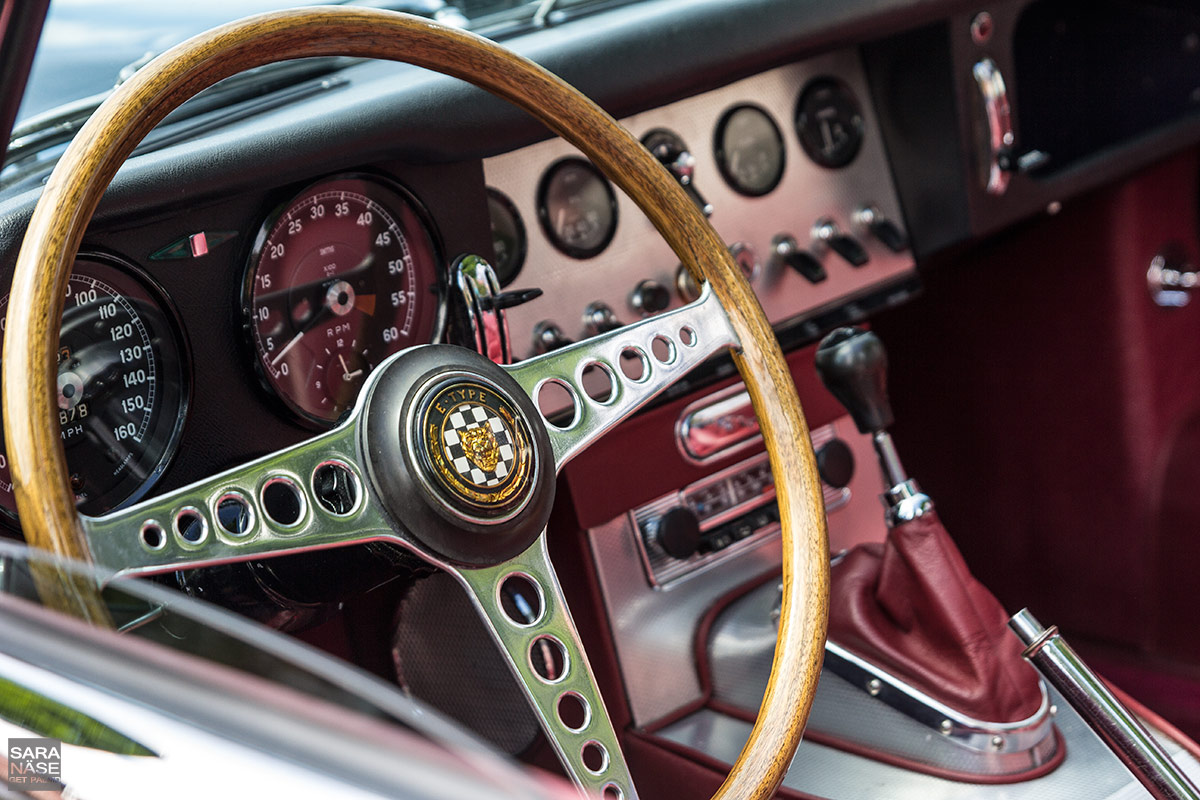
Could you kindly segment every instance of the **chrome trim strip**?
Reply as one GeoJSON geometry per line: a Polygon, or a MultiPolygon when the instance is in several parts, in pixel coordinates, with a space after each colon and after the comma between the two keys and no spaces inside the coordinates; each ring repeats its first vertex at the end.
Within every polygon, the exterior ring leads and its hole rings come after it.
{"type": "Polygon", "coordinates": [[[832,641],[826,641],[825,668],[882,702],[956,743],[981,753],[1011,753],[1031,750],[1053,732],[1053,712],[1045,684],[1039,680],[1041,702],[1037,711],[1026,719],[1008,723],[999,723],[974,719],[943,704],[881,668],[859,657],[832,641]]]}
{"type": "Polygon", "coordinates": [[[702,465],[753,447],[761,441],[760,427],[744,384],[739,383],[708,395],[688,405],[677,420],[675,428],[677,446],[684,459],[693,464],[702,465]]]}
{"type": "Polygon", "coordinates": [[[988,171],[985,187],[988,194],[1001,195],[1006,192],[1012,173],[1002,162],[1002,156],[1011,150],[1014,143],[1014,136],[1006,86],[1002,73],[992,59],[985,58],[975,64],[972,70],[987,121],[988,152],[980,155],[985,158],[988,171]]]}

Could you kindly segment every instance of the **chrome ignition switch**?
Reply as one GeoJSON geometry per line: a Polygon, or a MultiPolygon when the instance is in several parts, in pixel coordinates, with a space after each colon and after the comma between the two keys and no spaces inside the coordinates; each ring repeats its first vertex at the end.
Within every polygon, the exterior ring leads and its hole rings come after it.
{"type": "Polygon", "coordinates": [[[646,134],[641,142],[667,169],[680,184],[700,210],[707,216],[712,216],[713,206],[699,193],[694,184],[694,172],[696,160],[683,141],[677,134],[665,129],[655,129],[646,134]]]}

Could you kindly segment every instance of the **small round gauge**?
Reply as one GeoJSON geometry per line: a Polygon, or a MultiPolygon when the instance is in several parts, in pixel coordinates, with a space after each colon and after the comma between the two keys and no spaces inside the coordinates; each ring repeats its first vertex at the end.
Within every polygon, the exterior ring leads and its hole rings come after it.
{"type": "Polygon", "coordinates": [[[247,271],[244,287],[244,305],[261,375],[266,383],[301,420],[314,425],[330,425],[353,405],[367,374],[390,354],[429,340],[436,314],[437,251],[413,201],[398,187],[367,176],[349,175],[328,178],[301,191],[261,228],[247,271]]]}
{"type": "MultiPolygon", "coordinates": [[[[187,406],[186,350],[176,318],[161,291],[112,258],[82,254],[75,262],[66,293],[58,354],[57,403],[61,435],[78,507],[84,513],[97,515],[140,499],[162,475],[179,442],[187,406]]],[[[15,499],[6,457],[0,456],[0,508],[10,516],[16,517],[15,499]]],[[[9,296],[0,299],[0,314],[7,314],[9,296]]]]}
{"type": "Polygon", "coordinates": [[[507,286],[517,277],[524,262],[527,246],[525,227],[515,206],[507,196],[495,189],[488,187],[487,193],[491,232],[495,259],[493,267],[500,285],[507,286]]]}
{"type": "Polygon", "coordinates": [[[615,193],[607,180],[589,161],[575,157],[563,159],[552,165],[541,179],[538,191],[538,214],[544,232],[554,246],[562,252],[574,258],[583,259],[594,257],[605,249],[615,234],[617,222],[617,209],[615,193]]]}
{"type": "Polygon", "coordinates": [[[741,105],[727,111],[718,122],[714,142],[715,155],[722,176],[735,191],[748,196],[762,196],[773,190],[782,179],[785,163],[784,141],[778,126],[766,111],[754,105],[741,105]]]}
{"type": "Polygon", "coordinates": [[[795,113],[795,128],[803,149],[814,162],[821,166],[832,169],[846,166],[856,157],[864,138],[865,124],[860,107],[850,89],[839,80],[829,77],[821,77],[808,82],[800,96],[795,113]]]}

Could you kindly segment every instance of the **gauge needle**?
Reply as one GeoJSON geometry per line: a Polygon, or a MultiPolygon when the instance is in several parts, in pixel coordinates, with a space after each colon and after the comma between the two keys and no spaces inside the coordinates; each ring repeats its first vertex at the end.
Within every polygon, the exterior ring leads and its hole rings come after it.
{"type": "Polygon", "coordinates": [[[305,335],[305,331],[300,331],[287,343],[271,362],[271,366],[275,368],[284,357],[300,340],[305,335]]]}
{"type": "Polygon", "coordinates": [[[343,356],[340,353],[338,357],[344,371],[343,378],[345,381],[349,381],[362,374],[363,370],[361,368],[351,373],[348,368],[343,356]]]}
{"type": "Polygon", "coordinates": [[[376,295],[372,294],[363,294],[361,295],[356,295],[354,302],[354,308],[369,316],[374,314],[376,302],[376,295]]]}

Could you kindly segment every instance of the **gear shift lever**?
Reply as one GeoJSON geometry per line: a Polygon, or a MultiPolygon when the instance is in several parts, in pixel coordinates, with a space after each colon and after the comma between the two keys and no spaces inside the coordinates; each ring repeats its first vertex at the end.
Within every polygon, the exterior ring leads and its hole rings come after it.
{"type": "Polygon", "coordinates": [[[894,422],[886,387],[887,356],[877,335],[859,328],[841,328],[830,333],[818,347],[815,364],[823,382],[851,414],[860,432],[871,435],[887,488],[882,497],[890,530],[883,542],[857,545],[832,566],[829,640],[929,698],[969,720],[985,721],[1003,743],[1009,728],[1049,730],[1044,724],[1048,709],[1035,674],[1020,658],[1020,649],[1006,629],[1007,614],[997,599],[975,579],[933,508],[932,501],[905,472],[887,428],[894,422]]]}
{"type": "Polygon", "coordinates": [[[823,339],[816,352],[816,368],[823,382],[832,394],[848,409],[860,433],[871,434],[886,486],[890,487],[881,497],[887,511],[888,525],[892,526],[915,519],[932,510],[932,502],[906,474],[887,428],[894,420],[887,393],[886,379],[887,357],[882,342],[874,333],[860,328],[844,327],[831,332],[823,339]]]}

